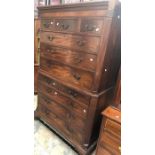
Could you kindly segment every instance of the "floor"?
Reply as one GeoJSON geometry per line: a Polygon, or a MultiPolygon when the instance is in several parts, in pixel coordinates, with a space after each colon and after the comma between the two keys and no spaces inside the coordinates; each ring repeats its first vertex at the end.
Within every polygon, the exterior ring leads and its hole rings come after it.
{"type": "MultiPolygon", "coordinates": [[[[53,132],[47,128],[44,124],[37,120],[35,120],[34,123],[34,155],[78,155],[72,148],[59,137],[53,132]]],[[[34,109],[36,109],[37,105],[37,96],[35,96],[34,99],[34,109]]],[[[90,155],[95,155],[95,152],[94,152],[90,155]]]]}

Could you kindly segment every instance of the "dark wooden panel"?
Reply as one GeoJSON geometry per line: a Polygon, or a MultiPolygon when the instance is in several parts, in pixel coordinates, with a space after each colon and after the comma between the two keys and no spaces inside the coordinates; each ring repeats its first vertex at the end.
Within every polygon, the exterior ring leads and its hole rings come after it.
{"type": "Polygon", "coordinates": [[[82,19],[81,23],[80,32],[86,33],[90,33],[101,34],[103,31],[102,27],[103,29],[103,18],[101,19],[96,19],[88,18],[86,19],[82,19]]]}
{"type": "Polygon", "coordinates": [[[54,30],[55,24],[55,22],[53,18],[48,19],[50,18],[46,19],[41,19],[41,29],[44,30],[54,30]]]}
{"type": "Polygon", "coordinates": [[[55,31],[70,32],[77,32],[78,30],[78,19],[55,19],[55,31]]]}

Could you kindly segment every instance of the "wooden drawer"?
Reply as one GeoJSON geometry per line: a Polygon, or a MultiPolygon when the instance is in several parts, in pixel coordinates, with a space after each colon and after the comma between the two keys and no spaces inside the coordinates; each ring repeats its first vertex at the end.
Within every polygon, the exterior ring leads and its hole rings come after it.
{"type": "Polygon", "coordinates": [[[45,44],[41,44],[41,57],[46,57],[51,59],[52,60],[59,61],[59,62],[67,64],[78,68],[93,71],[91,72],[95,71],[96,65],[96,55],[89,54],[83,53],[81,53],[77,51],[61,48],[55,47],[53,47],[49,45],[45,44]]]}
{"type": "Polygon", "coordinates": [[[55,88],[71,98],[72,99],[76,101],[80,102],[86,105],[89,105],[90,97],[91,96],[84,95],[74,90],[64,86],[64,85],[61,84],[52,79],[47,77],[47,76],[40,74],[39,75],[39,81],[40,81],[45,84],[46,84],[51,87],[51,86],[55,88]]]}
{"type": "Polygon", "coordinates": [[[93,73],[80,70],[80,69],[71,68],[52,61],[47,59],[42,58],[41,61],[40,65],[40,69],[42,69],[44,71],[49,72],[47,73],[53,77],[65,82],[69,83],[82,89],[86,89],[90,91],[92,85],[93,79],[93,73]]]}
{"type": "Polygon", "coordinates": [[[120,137],[121,133],[121,125],[120,124],[113,121],[109,119],[106,119],[105,128],[103,129],[111,133],[112,133],[112,134],[120,137]]]}
{"type": "Polygon", "coordinates": [[[104,148],[110,152],[111,152],[112,155],[114,154],[115,155],[120,155],[121,154],[120,149],[121,143],[121,139],[119,138],[117,138],[113,136],[106,132],[104,132],[101,137],[101,139],[99,145],[100,147],[104,148]]]}
{"type": "Polygon", "coordinates": [[[101,34],[103,29],[102,30],[103,24],[103,19],[83,19],[81,22],[80,32],[87,33],[101,34]]]}
{"type": "Polygon", "coordinates": [[[62,31],[67,32],[65,31],[70,32],[77,32],[78,30],[78,20],[76,19],[55,19],[55,31],[62,31]]]}
{"type": "Polygon", "coordinates": [[[63,95],[59,92],[54,89],[50,88],[49,87],[44,85],[40,83],[39,84],[39,92],[45,95],[41,95],[44,103],[48,104],[50,100],[52,100],[56,102],[61,106],[66,108],[67,109],[72,113],[75,113],[80,115],[81,117],[86,118],[88,111],[88,107],[85,106],[76,102],[75,102],[69,98],[63,95]]]}
{"type": "Polygon", "coordinates": [[[44,30],[54,30],[55,24],[54,19],[42,19],[41,22],[41,29],[44,30]]]}
{"type": "Polygon", "coordinates": [[[41,32],[41,43],[46,43],[51,45],[65,47],[74,49],[84,51],[90,53],[97,53],[99,45],[100,39],[99,37],[89,37],[77,35],[63,34],[59,33],[47,32],[41,32]]]}

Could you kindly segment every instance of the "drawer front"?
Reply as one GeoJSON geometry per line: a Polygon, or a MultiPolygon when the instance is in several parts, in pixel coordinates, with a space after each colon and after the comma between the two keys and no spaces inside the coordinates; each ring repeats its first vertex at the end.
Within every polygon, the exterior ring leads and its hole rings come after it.
{"type": "Polygon", "coordinates": [[[97,53],[99,45],[100,39],[97,37],[88,37],[77,35],[64,34],[48,32],[41,32],[41,43],[46,43],[51,45],[65,47],[74,49],[84,51],[90,53],[97,53]]]}
{"type": "Polygon", "coordinates": [[[99,19],[101,20],[97,19],[83,19],[81,22],[80,32],[86,33],[90,33],[101,34],[102,33],[103,21],[104,20],[99,19]]]}
{"type": "Polygon", "coordinates": [[[109,119],[106,120],[104,131],[105,130],[106,130],[113,134],[114,135],[119,136],[120,138],[121,134],[121,125],[120,124],[113,121],[109,119]]]}
{"type": "Polygon", "coordinates": [[[82,102],[83,104],[88,105],[90,100],[90,96],[85,95],[81,94],[78,92],[74,90],[64,86],[61,84],[55,81],[54,80],[47,77],[41,74],[39,74],[39,81],[41,81],[43,83],[53,87],[60,91],[61,91],[72,99],[78,101],[82,102]]]}
{"type": "Polygon", "coordinates": [[[54,30],[54,26],[55,24],[54,19],[42,19],[41,22],[41,29],[44,30],[54,30]]]}
{"type": "Polygon", "coordinates": [[[63,95],[59,92],[54,89],[48,87],[40,83],[39,86],[39,92],[43,94],[44,94],[42,98],[43,98],[44,102],[45,103],[49,104],[47,103],[51,101],[49,100],[52,100],[56,102],[57,102],[57,104],[61,106],[66,108],[69,112],[70,110],[70,113],[75,113],[82,117],[82,118],[86,118],[88,112],[88,108],[85,106],[83,106],[83,105],[73,101],[69,98],[63,95]],[[45,95],[47,96],[44,96],[45,95]]]}
{"type": "Polygon", "coordinates": [[[77,32],[78,28],[78,20],[76,19],[55,19],[55,31],[62,31],[66,32],[64,31],[71,32],[77,32]]]}
{"type": "Polygon", "coordinates": [[[60,65],[60,64],[47,59],[42,58],[40,64],[40,68],[45,71],[49,73],[48,74],[60,80],[71,84],[80,88],[81,88],[85,89],[90,90],[92,85],[93,79],[93,73],[82,71],[78,69],[72,68],[68,67],[64,65],[60,65]]]}
{"type": "Polygon", "coordinates": [[[41,57],[46,57],[56,61],[62,62],[69,65],[80,68],[80,69],[84,69],[92,71],[95,71],[96,63],[96,55],[89,54],[77,52],[72,50],[60,48],[53,47],[49,45],[43,44],[41,46],[41,57]]]}
{"type": "Polygon", "coordinates": [[[106,132],[104,132],[101,137],[99,144],[99,146],[106,149],[113,154],[120,155],[121,153],[120,149],[121,145],[121,139],[119,138],[117,138],[106,132]]]}

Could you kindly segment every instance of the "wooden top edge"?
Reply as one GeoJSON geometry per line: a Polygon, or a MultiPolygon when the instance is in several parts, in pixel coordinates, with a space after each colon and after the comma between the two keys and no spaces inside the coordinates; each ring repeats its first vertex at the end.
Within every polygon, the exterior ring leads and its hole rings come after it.
{"type": "Polygon", "coordinates": [[[117,108],[112,106],[110,106],[106,108],[102,113],[102,115],[107,117],[111,119],[120,123],[121,123],[121,113],[120,109],[117,108]]]}
{"type": "Polygon", "coordinates": [[[55,5],[45,6],[41,6],[37,7],[39,11],[46,10],[57,9],[76,8],[81,7],[79,8],[92,7],[97,7],[108,6],[109,0],[103,0],[105,1],[91,2],[85,2],[77,3],[63,4],[55,5]]]}

